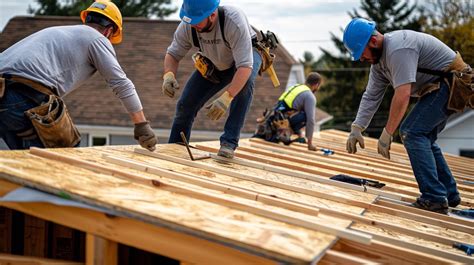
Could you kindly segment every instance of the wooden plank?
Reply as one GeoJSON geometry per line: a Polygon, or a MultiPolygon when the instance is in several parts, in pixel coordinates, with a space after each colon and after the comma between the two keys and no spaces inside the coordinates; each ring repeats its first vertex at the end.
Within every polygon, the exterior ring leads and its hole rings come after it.
{"type": "Polygon", "coordinates": [[[211,154],[211,156],[213,159],[222,161],[228,163],[235,163],[241,165],[252,167],[265,170],[272,172],[279,173],[299,178],[313,181],[324,184],[332,185],[343,188],[365,192],[371,194],[378,195],[386,197],[397,200],[406,200],[410,201],[410,198],[405,198],[400,195],[392,193],[369,187],[358,186],[342,182],[331,180],[331,179],[319,176],[316,172],[310,174],[306,172],[302,172],[285,168],[284,165],[277,166],[265,164],[261,162],[256,162],[249,160],[236,158],[228,159],[211,154]]]}
{"type": "MultiPolygon", "coordinates": [[[[330,158],[337,161],[352,163],[355,163],[366,166],[389,171],[393,171],[409,175],[409,177],[414,178],[411,166],[393,162],[391,163],[385,163],[380,159],[372,158],[365,156],[350,154],[345,150],[332,150],[336,152],[329,156],[317,151],[316,152],[307,150],[307,146],[301,146],[294,143],[288,146],[276,143],[269,142],[258,138],[250,138],[247,143],[252,147],[264,147],[269,150],[275,151],[300,157],[309,157],[330,158]]],[[[452,172],[456,179],[465,180],[474,180],[474,178],[457,172],[452,172]]],[[[239,145],[243,145],[247,144],[246,140],[241,140],[239,145]]],[[[318,147],[323,147],[319,144],[325,144],[318,142],[318,147]]],[[[326,145],[329,150],[333,146],[326,145]]]]}
{"type": "MultiPolygon", "coordinates": [[[[354,234],[350,231],[326,224],[318,223],[314,221],[310,222],[284,214],[281,214],[274,211],[270,211],[260,208],[254,207],[250,204],[246,204],[241,210],[243,210],[269,218],[280,221],[296,225],[310,229],[327,233],[362,243],[369,244],[370,242],[370,237],[367,237],[363,234],[358,233],[354,234]]],[[[141,163],[139,163],[125,159],[121,159],[113,157],[108,157],[110,162],[118,163],[116,165],[124,165],[138,169],[165,177],[173,176],[174,177],[181,175],[173,172],[167,172],[161,169],[141,163]]],[[[278,199],[280,205],[292,205],[292,210],[298,210],[305,211],[306,215],[312,212],[318,213],[313,208],[292,202],[285,202],[284,200],[278,199]]],[[[257,193],[255,197],[256,201],[262,201],[270,205],[276,199],[269,196],[261,195],[257,193]]],[[[223,184],[218,184],[223,188],[229,190],[237,189],[233,187],[231,188],[223,184]]],[[[229,205],[223,204],[227,206],[232,205],[233,208],[240,208],[239,206],[235,207],[234,202],[225,202],[229,205]]],[[[186,181],[182,175],[179,180],[186,181]]],[[[188,195],[189,191],[182,193],[188,195]]],[[[221,200],[215,202],[222,204],[221,200]]],[[[196,183],[195,179],[192,183],[196,183]]],[[[203,184],[206,181],[202,181],[203,184]]]]}
{"type": "Polygon", "coordinates": [[[325,255],[324,257],[318,264],[326,265],[333,264],[339,264],[343,265],[350,264],[360,264],[373,265],[378,264],[380,263],[373,262],[369,259],[367,258],[362,258],[345,253],[333,250],[328,250],[325,255]]]}
{"type": "Polygon", "coordinates": [[[63,260],[47,259],[36,257],[21,256],[8,254],[0,254],[0,264],[5,265],[82,265],[85,263],[67,261],[63,260]]]}
{"type": "Polygon", "coordinates": [[[378,264],[446,264],[453,264],[452,260],[447,259],[417,251],[412,250],[408,248],[395,246],[375,240],[368,246],[345,240],[339,240],[337,244],[332,249],[364,259],[367,259],[378,264]]]}
{"type": "MultiPolygon", "coordinates": [[[[127,218],[117,217],[108,217],[102,213],[86,209],[54,205],[46,203],[14,203],[0,202],[0,205],[38,217],[47,220],[62,224],[76,229],[100,236],[104,238],[151,252],[167,256],[179,260],[187,260],[194,263],[201,264],[223,264],[231,260],[236,264],[276,264],[268,259],[256,256],[250,255],[237,249],[210,241],[191,236],[185,233],[173,231],[162,227],[127,218]],[[213,256],[208,254],[213,252],[213,256]]],[[[302,261],[292,260],[297,263],[302,261]]]]}
{"type": "MultiPolygon", "coordinates": [[[[327,163],[323,163],[316,161],[311,161],[307,159],[294,158],[294,157],[276,154],[269,152],[261,151],[256,151],[263,155],[286,161],[295,162],[300,164],[304,164],[309,166],[318,167],[319,174],[324,174],[328,176],[333,176],[341,173],[368,178],[374,180],[378,180],[390,183],[398,184],[410,187],[417,187],[417,183],[413,181],[407,181],[407,180],[389,177],[379,174],[373,172],[369,173],[359,169],[353,169],[349,166],[340,166],[327,163]]],[[[252,151],[248,152],[239,149],[235,154],[235,156],[255,161],[264,162],[278,166],[284,166],[296,170],[312,173],[317,173],[313,170],[291,163],[280,162],[276,160],[264,159],[259,157],[254,154],[254,149],[249,149],[252,151]]],[[[212,152],[217,152],[218,148],[203,145],[198,143],[197,148],[198,148],[212,152]]]]}
{"type": "MultiPolygon", "coordinates": [[[[105,160],[113,164],[124,166],[164,177],[215,190],[221,192],[234,195],[245,199],[257,201],[270,205],[315,216],[317,216],[319,211],[317,208],[304,206],[257,192],[220,182],[216,181],[210,181],[200,177],[190,176],[165,170],[149,165],[124,158],[116,157],[108,155],[104,155],[105,160]]],[[[263,216],[272,215],[271,212],[265,210],[254,206],[250,204],[240,205],[235,203],[235,202],[224,199],[220,201],[214,198],[209,199],[217,203],[241,210],[258,213],[258,214],[263,216]]],[[[189,194],[195,192],[170,184],[165,184],[174,188],[169,190],[191,196],[201,197],[201,195],[189,194]]],[[[161,183],[158,187],[162,187],[161,183]]]]}
{"type": "Polygon", "coordinates": [[[281,152],[287,154],[294,155],[300,157],[304,157],[335,158],[331,160],[336,160],[351,163],[356,163],[367,166],[382,169],[389,171],[394,171],[407,174],[412,174],[411,167],[401,167],[397,165],[387,165],[379,163],[379,160],[374,159],[372,160],[367,160],[367,157],[361,157],[361,158],[353,156],[345,155],[346,151],[342,152],[343,153],[337,151],[332,155],[328,156],[323,154],[318,151],[310,151],[306,149],[300,148],[292,144],[293,145],[286,146],[279,144],[265,141],[265,140],[257,138],[251,138],[247,141],[249,141],[251,147],[264,147],[269,150],[281,152]]]}
{"type": "Polygon", "coordinates": [[[333,166],[349,168],[352,170],[357,170],[354,174],[362,172],[369,172],[371,177],[372,174],[388,176],[409,181],[415,181],[413,175],[409,173],[399,172],[395,170],[387,170],[375,165],[371,166],[367,166],[367,165],[358,161],[349,161],[339,160],[339,157],[335,157],[335,155],[327,156],[314,152],[313,155],[301,152],[288,151],[282,148],[276,148],[272,146],[267,146],[251,143],[249,147],[245,146],[239,146],[239,150],[250,152],[256,154],[260,154],[268,156],[306,164],[319,167],[338,170],[333,166]]]}
{"type": "MultiPolygon", "coordinates": [[[[421,216],[410,214],[404,214],[400,211],[379,206],[347,199],[316,191],[296,187],[278,182],[266,180],[256,177],[248,176],[225,169],[220,169],[214,166],[209,165],[194,161],[187,160],[141,149],[135,149],[135,153],[140,153],[149,156],[179,163],[194,167],[210,170],[223,174],[227,174],[235,177],[262,183],[265,184],[313,196],[325,197],[325,198],[360,207],[373,209],[379,211],[397,215],[415,220],[424,221],[439,226],[468,233],[474,234],[474,228],[469,226],[464,226],[453,223],[440,221],[437,219],[425,218],[421,216]]],[[[318,209],[329,215],[341,218],[345,218],[353,221],[357,221],[377,226],[394,229],[398,231],[404,231],[410,234],[418,232],[409,229],[405,230],[402,228],[398,229],[390,224],[369,219],[356,215],[342,212],[338,210],[331,210],[323,205],[318,209]]],[[[299,203],[303,205],[310,205],[280,195],[280,198],[295,203],[299,203]]],[[[149,165],[144,164],[142,168],[149,172],[149,165]]],[[[421,232],[420,237],[431,236],[421,232]]],[[[444,242],[445,238],[440,238],[441,242],[444,242]]]]}
{"type": "MultiPolygon", "coordinates": [[[[332,158],[326,157],[318,157],[315,159],[310,160],[304,155],[298,153],[292,154],[286,154],[277,149],[269,147],[264,147],[265,150],[254,148],[256,147],[239,147],[239,150],[246,151],[251,153],[264,155],[289,161],[297,162],[303,164],[324,168],[337,170],[342,167],[347,168],[344,173],[357,175],[373,179],[384,180],[393,183],[402,184],[411,187],[419,187],[413,175],[414,174],[408,174],[385,170],[373,167],[369,167],[355,163],[340,162],[332,158]],[[394,182],[392,177],[407,181],[405,184],[396,182],[394,182]],[[387,178],[383,177],[387,175],[387,178]]],[[[461,192],[461,197],[474,199],[474,195],[470,193],[474,192],[474,187],[458,184],[458,188],[461,192]]]]}
{"type": "MultiPolygon", "coordinates": [[[[329,225],[325,225],[321,223],[310,222],[297,218],[292,217],[291,215],[278,213],[261,207],[256,207],[250,203],[238,202],[214,195],[206,194],[182,187],[161,181],[152,182],[154,186],[170,191],[175,192],[196,198],[223,205],[240,210],[245,211],[275,220],[307,228],[313,230],[328,233],[337,236],[357,241],[362,243],[369,244],[371,238],[361,233],[357,233],[329,225]]],[[[107,173],[122,177],[126,180],[134,181],[144,184],[149,185],[150,181],[142,178],[137,175],[128,173],[118,170],[98,165],[88,162],[65,156],[41,149],[31,147],[30,152],[36,155],[43,157],[76,165],[83,166],[88,169],[102,173],[107,173]]],[[[162,170],[158,168],[152,168],[150,167],[143,170],[157,174],[175,177],[190,179],[190,177],[175,173],[162,170]]],[[[309,212],[317,213],[317,210],[302,206],[285,202],[281,200],[270,198],[266,198],[266,202],[277,200],[282,204],[290,205],[294,209],[304,209],[309,212]]],[[[246,191],[237,191],[243,193],[246,191]]],[[[125,163],[124,159],[121,164],[125,163]]],[[[127,165],[131,165],[130,161],[127,165]]],[[[223,189],[229,189],[225,187],[223,189]]]]}
{"type": "MultiPolygon", "coordinates": [[[[430,245],[426,245],[414,243],[408,240],[402,240],[391,235],[391,233],[379,233],[372,231],[366,230],[364,226],[360,229],[372,235],[375,240],[391,245],[404,248],[410,249],[414,251],[421,252],[426,254],[435,256],[463,263],[471,264],[474,262],[474,258],[467,256],[464,254],[453,253],[430,245]]],[[[359,228],[353,226],[350,228],[354,229],[359,230],[359,228]]]]}
{"type": "MultiPolygon", "coordinates": [[[[341,173],[342,172],[336,171],[329,171],[312,166],[304,165],[301,163],[297,164],[289,162],[283,159],[269,159],[260,155],[255,155],[249,152],[241,151],[237,151],[233,160],[228,160],[229,162],[231,161],[235,163],[236,158],[242,158],[246,161],[242,163],[250,163],[255,164],[255,160],[261,163],[264,163],[283,168],[290,171],[300,171],[296,174],[303,172],[318,175],[324,175],[328,177],[341,173]]],[[[414,202],[415,198],[419,196],[419,191],[414,191],[408,190],[387,185],[382,190],[394,192],[401,194],[410,196],[411,197],[403,196],[399,196],[399,200],[407,202],[414,202]]],[[[212,146],[200,144],[196,146],[202,150],[205,150],[211,152],[217,152],[217,148],[212,146]]],[[[467,201],[462,201],[460,205],[468,206],[472,205],[467,201]]],[[[462,193],[467,197],[474,197],[474,196],[467,193],[462,193]]],[[[221,159],[214,155],[210,155],[215,159],[221,159]]],[[[367,176],[354,175],[352,176],[359,177],[365,177],[367,176]]],[[[379,190],[375,192],[380,193],[384,191],[379,190]]],[[[375,177],[370,179],[379,179],[381,178],[375,177]]],[[[398,181],[392,181],[393,184],[398,181]]],[[[410,187],[414,190],[415,187],[410,187]]],[[[414,183],[415,186],[418,184],[414,183]]]]}
{"type": "Polygon", "coordinates": [[[404,205],[390,201],[385,200],[381,198],[375,203],[378,205],[392,208],[393,209],[401,210],[407,212],[417,213],[425,215],[426,217],[437,218],[437,219],[450,222],[454,222],[462,225],[467,226],[473,227],[474,223],[474,221],[469,220],[450,217],[450,216],[434,212],[418,209],[410,206],[404,205]]]}
{"type": "MultiPolygon", "coordinates": [[[[474,174],[474,171],[466,170],[473,161],[469,162],[460,161],[463,159],[452,159],[453,157],[448,155],[447,157],[445,154],[445,159],[446,159],[451,169],[467,173],[468,174],[474,174]]],[[[396,143],[392,143],[391,150],[391,154],[394,154],[390,158],[400,159],[404,159],[406,164],[410,164],[409,163],[408,157],[405,149],[403,145],[396,143]]],[[[327,138],[325,139],[337,139],[336,141],[345,141],[347,138],[347,134],[334,130],[328,131],[323,131],[319,134],[322,136],[327,138]]],[[[377,154],[377,139],[370,138],[365,136],[365,143],[366,149],[375,154],[377,154]]]]}
{"type": "Polygon", "coordinates": [[[2,197],[6,195],[10,192],[22,186],[9,182],[5,182],[0,185],[0,197],[2,197]]]}
{"type": "MultiPolygon", "coordinates": [[[[116,178],[106,174],[101,174],[59,162],[28,155],[8,153],[12,156],[8,159],[0,158],[0,177],[51,193],[66,195],[75,200],[96,206],[103,207],[136,219],[165,227],[169,229],[187,233],[196,237],[210,240],[248,252],[269,257],[275,260],[298,262],[311,260],[314,256],[325,250],[335,237],[330,235],[271,220],[204,201],[200,201],[177,194],[173,194],[163,190],[134,183],[116,178]],[[261,233],[268,233],[270,241],[262,243],[260,237],[261,233]],[[47,171],[42,170],[46,165],[50,169],[47,171]],[[283,235],[293,234],[290,239],[283,235]],[[284,247],[278,242],[286,242],[284,247]],[[95,189],[100,186],[100,190],[95,189]]],[[[157,177],[146,173],[140,173],[140,177],[152,180],[157,177]]],[[[121,168],[125,172],[136,172],[130,169],[121,168]]]]}
{"type": "Polygon", "coordinates": [[[86,265],[114,265],[118,264],[118,244],[115,242],[87,233],[86,238],[86,265]]]}
{"type": "MultiPolygon", "coordinates": [[[[451,245],[458,241],[434,234],[430,234],[415,230],[395,225],[385,222],[379,221],[361,216],[356,215],[332,210],[328,208],[321,208],[320,211],[323,211],[325,214],[340,218],[345,218],[350,220],[388,229],[416,236],[425,239],[445,244],[451,245]]],[[[111,158],[110,162],[118,162],[117,165],[125,164],[132,167],[139,168],[143,171],[153,173],[156,169],[158,174],[162,174],[160,169],[158,169],[143,163],[134,162],[129,160],[124,159],[120,159],[109,157],[111,158]]],[[[305,227],[309,228],[304,223],[300,223],[305,227]]],[[[474,233],[474,230],[470,229],[469,232],[474,233]]],[[[272,198],[267,196],[266,199],[272,198]]]]}

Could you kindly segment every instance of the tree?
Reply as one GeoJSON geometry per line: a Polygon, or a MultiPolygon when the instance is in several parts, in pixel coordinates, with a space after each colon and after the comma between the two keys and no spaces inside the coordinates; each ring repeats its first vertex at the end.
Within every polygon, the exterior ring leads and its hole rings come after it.
{"type": "MultiPolygon", "coordinates": [[[[359,104],[361,98],[367,82],[370,65],[362,62],[351,62],[350,55],[345,48],[342,41],[335,34],[331,33],[331,38],[340,55],[334,55],[326,49],[321,48],[323,54],[319,59],[315,65],[320,66],[314,70],[320,72],[326,77],[327,81],[322,90],[318,92],[319,96],[318,105],[327,112],[334,116],[333,120],[324,126],[344,130],[349,130],[352,122],[355,118],[359,104]]],[[[411,5],[409,0],[361,0],[361,4],[360,11],[354,9],[353,11],[348,13],[351,18],[360,17],[364,17],[377,23],[377,29],[383,33],[400,29],[404,29],[421,30],[421,16],[417,11],[416,3],[411,5]]],[[[381,132],[386,122],[388,116],[391,97],[393,94],[393,89],[388,89],[383,101],[366,132],[371,136],[378,136],[381,132]]]]}
{"type": "MultiPolygon", "coordinates": [[[[126,0],[115,0],[111,2],[114,2],[120,10],[123,17],[136,17],[159,18],[163,18],[173,13],[178,9],[165,7],[171,3],[171,0],[132,0],[134,1],[126,0]]],[[[39,8],[35,9],[30,6],[28,10],[29,14],[42,15],[71,16],[78,16],[80,12],[88,7],[92,4],[93,0],[34,0],[39,4],[39,8]]]]}
{"type": "Polygon", "coordinates": [[[314,63],[315,63],[314,59],[314,55],[311,52],[305,51],[303,55],[303,60],[300,59],[299,61],[304,67],[304,73],[306,77],[311,71],[314,63]]]}
{"type": "Polygon", "coordinates": [[[470,0],[430,0],[421,8],[425,15],[425,20],[423,26],[424,31],[438,38],[454,50],[461,52],[464,61],[474,67],[474,3],[470,0]]]}

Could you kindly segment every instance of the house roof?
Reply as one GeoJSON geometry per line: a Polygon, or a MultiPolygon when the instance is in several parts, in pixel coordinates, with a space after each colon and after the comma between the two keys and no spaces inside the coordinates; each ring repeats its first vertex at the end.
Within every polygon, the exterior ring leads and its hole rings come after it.
{"type": "MultiPolygon", "coordinates": [[[[144,107],[145,114],[155,129],[166,129],[171,127],[177,99],[171,99],[161,93],[163,65],[164,57],[179,21],[159,20],[152,20],[140,18],[124,18],[123,42],[115,47],[119,61],[125,72],[135,85],[144,107]]],[[[105,83],[100,75],[96,75],[80,88],[68,95],[65,100],[76,124],[114,126],[130,126],[130,120],[124,109],[119,102],[106,87],[105,83]]],[[[242,132],[253,132],[255,128],[255,120],[265,109],[274,105],[277,99],[284,90],[290,73],[291,65],[298,63],[281,44],[276,52],[276,61],[274,66],[281,84],[281,88],[273,88],[270,78],[265,74],[257,79],[254,94],[253,103],[248,115],[242,132]]],[[[0,51],[4,50],[24,37],[44,28],[54,26],[80,24],[80,18],[73,17],[34,16],[36,17],[16,17],[10,20],[4,30],[0,43],[0,51]]],[[[200,111],[192,128],[199,130],[222,130],[225,119],[216,122],[209,120],[205,115],[205,111],[200,111]]],[[[179,82],[183,88],[190,74],[194,69],[191,58],[193,52],[189,52],[185,58],[181,61],[177,76],[179,82]]],[[[327,118],[323,111],[317,110],[317,120],[319,121],[327,118]]]]}
{"type": "Polygon", "coordinates": [[[446,130],[450,129],[465,121],[471,117],[474,117],[474,110],[470,109],[463,112],[454,114],[449,118],[447,123],[445,129],[446,130]]]}
{"type": "MultiPolygon", "coordinates": [[[[307,150],[305,144],[280,145],[257,139],[243,139],[234,159],[228,160],[215,157],[192,162],[184,146],[174,144],[159,145],[154,153],[134,146],[118,146],[54,149],[33,149],[21,151],[0,151],[0,196],[20,185],[47,192],[107,210],[110,217],[51,204],[39,211],[35,203],[11,203],[6,206],[99,236],[189,262],[210,264],[236,250],[245,255],[267,259],[277,263],[310,264],[318,262],[344,264],[387,263],[391,264],[416,263],[447,264],[453,262],[472,264],[474,259],[461,250],[452,247],[454,241],[471,245],[474,241],[473,221],[421,210],[408,206],[420,195],[407,155],[402,144],[392,143],[391,160],[384,159],[377,152],[377,139],[366,138],[365,147],[356,154],[347,154],[344,142],[349,133],[334,130],[317,133],[314,139],[317,146],[335,151],[332,155],[307,150]],[[328,179],[337,174],[343,174],[385,183],[383,188],[356,185],[328,179]],[[132,233],[146,225],[152,226],[146,232],[132,233]],[[174,234],[164,248],[162,238],[174,234]],[[203,249],[213,243],[213,248],[203,249]],[[182,239],[185,234],[189,240],[182,239]]],[[[472,159],[452,156],[445,158],[456,178],[462,200],[461,207],[470,207],[474,202],[473,187],[466,184],[473,174],[472,159]]],[[[193,143],[194,157],[203,157],[216,152],[219,141],[193,143]]]]}

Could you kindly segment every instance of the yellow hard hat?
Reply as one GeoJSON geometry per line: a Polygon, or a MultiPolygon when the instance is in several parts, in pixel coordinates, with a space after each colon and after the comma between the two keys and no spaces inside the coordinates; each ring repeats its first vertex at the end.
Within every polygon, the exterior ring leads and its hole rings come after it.
{"type": "Polygon", "coordinates": [[[103,15],[110,19],[116,26],[116,29],[110,38],[111,44],[119,44],[122,40],[122,16],[120,11],[114,3],[109,0],[96,0],[90,7],[82,11],[80,15],[83,23],[85,23],[86,18],[89,12],[95,12],[103,15]]]}

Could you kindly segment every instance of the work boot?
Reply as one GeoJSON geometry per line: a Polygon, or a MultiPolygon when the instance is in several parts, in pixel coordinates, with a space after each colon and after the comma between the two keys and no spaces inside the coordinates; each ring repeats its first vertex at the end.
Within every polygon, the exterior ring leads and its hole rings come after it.
{"type": "Polygon", "coordinates": [[[458,206],[461,202],[461,200],[460,196],[455,196],[457,197],[452,198],[454,199],[448,200],[448,203],[449,207],[453,207],[453,208],[458,206]]]}
{"type": "Polygon", "coordinates": [[[421,209],[425,210],[439,213],[443,214],[447,214],[448,212],[448,204],[445,200],[445,202],[432,202],[428,200],[421,198],[417,198],[416,202],[412,203],[412,206],[421,209]]]}
{"type": "Polygon", "coordinates": [[[228,145],[222,144],[217,154],[219,156],[227,158],[231,158],[230,159],[234,157],[234,150],[230,147],[228,145]]]}

